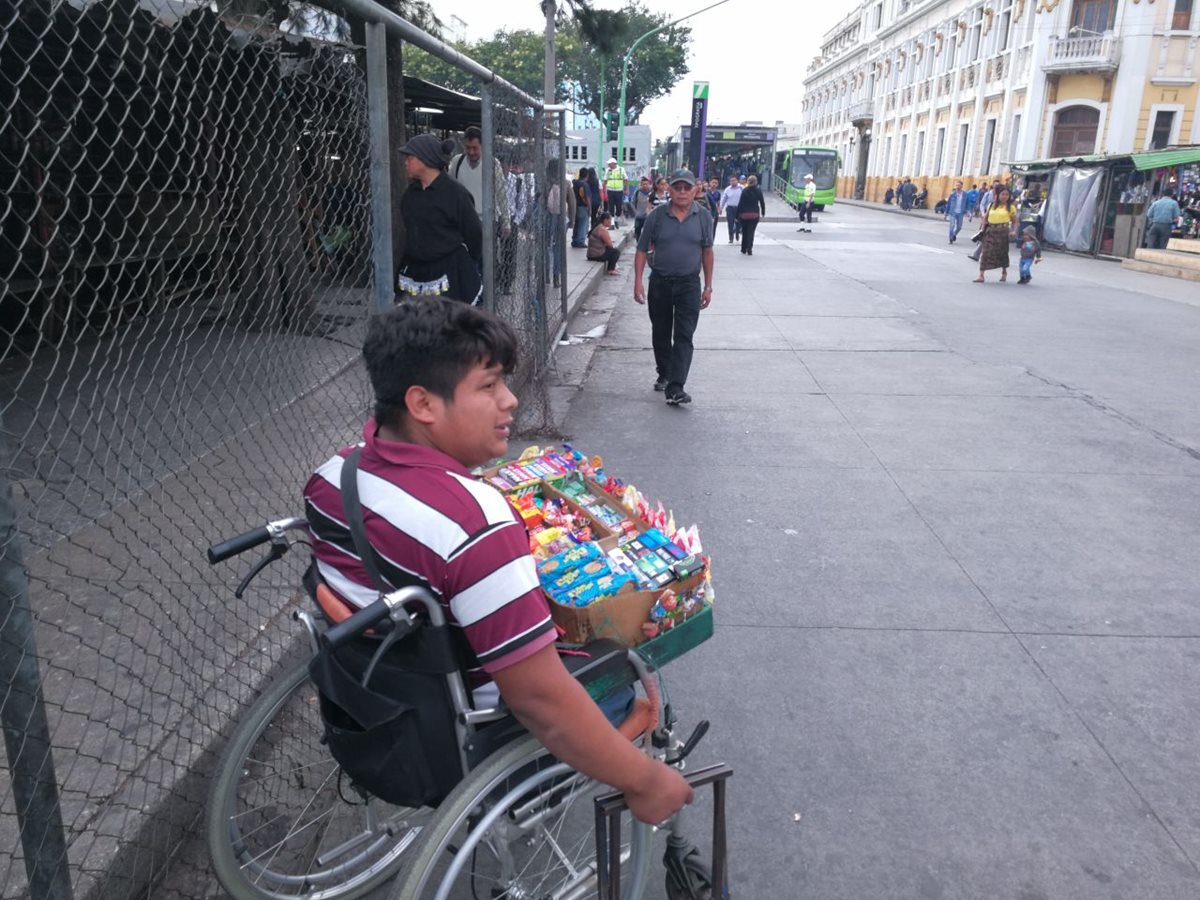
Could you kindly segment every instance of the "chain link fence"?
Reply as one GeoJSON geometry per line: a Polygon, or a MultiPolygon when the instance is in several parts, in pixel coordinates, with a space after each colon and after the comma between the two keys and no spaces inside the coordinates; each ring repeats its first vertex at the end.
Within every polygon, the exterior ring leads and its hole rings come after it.
{"type": "MultiPolygon", "coordinates": [[[[0,616],[0,704],[7,764],[0,768],[0,898],[142,897],[166,869],[175,849],[198,829],[207,776],[236,715],[298,650],[293,622],[301,560],[269,569],[238,601],[231,590],[242,573],[208,567],[203,552],[209,543],[299,509],[301,488],[314,465],[358,436],[371,396],[358,356],[367,319],[392,301],[392,180],[402,171],[389,138],[387,96],[371,16],[395,38],[396,19],[368,2],[339,4],[340,16],[318,6],[265,0],[0,0],[0,616]]],[[[479,77],[486,150],[502,163],[504,210],[483,209],[495,223],[484,259],[486,302],[515,324],[526,352],[517,387],[532,430],[548,420],[542,372],[565,309],[565,289],[556,289],[565,227],[549,208],[563,138],[561,119],[493,79],[479,77]]]]}

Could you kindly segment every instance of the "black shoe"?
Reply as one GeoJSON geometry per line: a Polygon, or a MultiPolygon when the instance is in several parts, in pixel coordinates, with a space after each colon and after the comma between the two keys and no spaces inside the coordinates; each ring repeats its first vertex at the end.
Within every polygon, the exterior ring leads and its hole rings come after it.
{"type": "Polygon", "coordinates": [[[666,399],[666,404],[675,406],[690,403],[692,399],[689,394],[678,388],[667,392],[666,399]]]}
{"type": "Polygon", "coordinates": [[[659,392],[665,391],[668,384],[668,379],[664,376],[660,376],[655,382],[653,386],[653,390],[659,392]]]}

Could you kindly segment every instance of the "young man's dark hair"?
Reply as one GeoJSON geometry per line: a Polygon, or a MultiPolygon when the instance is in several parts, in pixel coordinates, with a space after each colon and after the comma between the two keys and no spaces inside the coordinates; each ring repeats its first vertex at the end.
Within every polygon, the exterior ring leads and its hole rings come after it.
{"type": "Polygon", "coordinates": [[[486,368],[499,364],[505,374],[512,374],[518,362],[517,339],[510,325],[491,313],[460,302],[437,299],[419,299],[403,303],[371,321],[363,349],[364,358],[375,396],[375,419],[381,425],[398,426],[406,416],[405,395],[410,387],[418,385],[447,401],[452,401],[456,387],[470,369],[481,362],[486,368]]]}
{"type": "Polygon", "coordinates": [[[463,141],[472,140],[482,140],[482,131],[479,126],[471,125],[466,128],[463,135],[463,141]]]}

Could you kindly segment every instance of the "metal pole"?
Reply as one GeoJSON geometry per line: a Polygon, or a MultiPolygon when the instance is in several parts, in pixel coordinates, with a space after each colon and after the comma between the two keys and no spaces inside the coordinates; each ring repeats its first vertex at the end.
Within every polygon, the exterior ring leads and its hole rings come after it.
{"type": "Polygon", "coordinates": [[[483,235],[482,248],[482,305],[489,310],[495,310],[496,225],[495,212],[495,123],[494,94],[490,84],[482,83],[480,87],[481,110],[482,196],[481,222],[483,235]]]}
{"type": "Polygon", "coordinates": [[[646,39],[685,20],[730,1],[728,0],[719,0],[717,2],[684,16],[659,26],[638,37],[629,48],[623,60],[620,93],[618,137],[618,151],[617,156],[620,165],[624,165],[624,134],[626,114],[626,95],[628,68],[632,56],[637,47],[646,39]]]}
{"type": "Polygon", "coordinates": [[[27,577],[19,542],[15,504],[6,470],[0,465],[0,693],[0,726],[3,730],[30,900],[71,900],[72,894],[65,836],[47,718],[42,691],[27,577]]]}
{"type": "Polygon", "coordinates": [[[395,278],[392,248],[392,226],[389,115],[387,84],[387,66],[386,31],[380,23],[368,22],[366,26],[368,93],[368,121],[370,141],[370,182],[372,209],[371,233],[374,276],[374,310],[381,315],[394,305],[395,278]]]}
{"type": "Polygon", "coordinates": [[[556,55],[555,48],[557,4],[555,0],[542,0],[542,10],[545,16],[545,31],[544,35],[545,45],[544,68],[544,96],[543,101],[547,106],[556,103],[556,55]]]}
{"type": "Polygon", "coordinates": [[[600,122],[600,136],[598,145],[596,173],[598,177],[604,170],[604,146],[607,139],[607,129],[604,117],[606,79],[605,78],[605,58],[602,53],[600,57],[600,80],[599,107],[598,114],[600,122]]]}
{"type": "MultiPolygon", "coordinates": [[[[569,210],[569,206],[565,192],[571,189],[566,167],[566,109],[558,111],[559,140],[560,180],[559,188],[562,201],[560,205],[564,220],[569,210]]],[[[555,249],[559,256],[560,288],[561,308],[564,326],[568,313],[568,290],[566,241],[565,232],[561,227],[556,237],[555,249]]],[[[574,222],[565,223],[573,234],[574,222]]]]}
{"type": "Polygon", "coordinates": [[[552,248],[545,246],[551,239],[551,231],[546,222],[549,212],[545,199],[548,195],[548,181],[546,175],[545,128],[545,114],[541,108],[533,110],[533,124],[535,139],[535,196],[539,198],[538,213],[534,220],[540,227],[540,235],[535,237],[535,246],[538,250],[536,273],[536,291],[534,304],[537,347],[537,373],[543,369],[548,357],[548,323],[547,266],[552,248]]]}

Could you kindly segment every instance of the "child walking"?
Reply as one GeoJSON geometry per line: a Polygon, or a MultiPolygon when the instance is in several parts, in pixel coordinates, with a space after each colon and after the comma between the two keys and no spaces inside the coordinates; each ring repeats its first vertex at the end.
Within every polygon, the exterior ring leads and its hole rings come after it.
{"type": "Polygon", "coordinates": [[[1019,277],[1018,284],[1028,284],[1032,279],[1032,267],[1035,261],[1040,263],[1042,257],[1040,244],[1036,237],[1036,229],[1032,226],[1026,226],[1022,231],[1022,238],[1020,246],[1019,277]]]}

